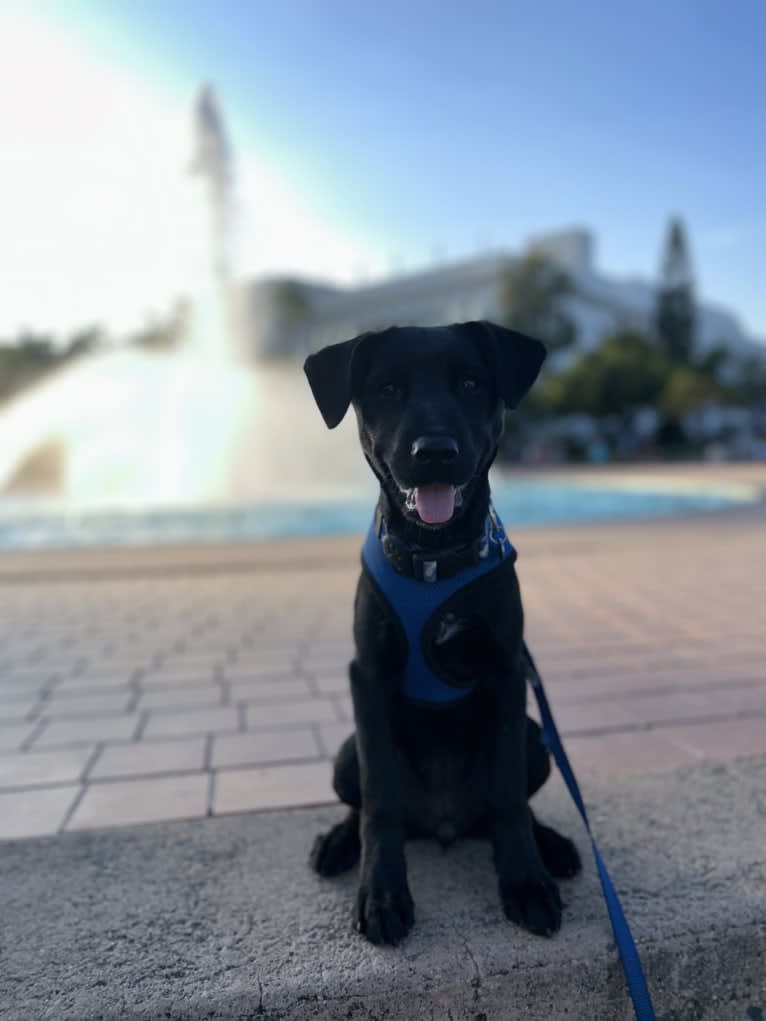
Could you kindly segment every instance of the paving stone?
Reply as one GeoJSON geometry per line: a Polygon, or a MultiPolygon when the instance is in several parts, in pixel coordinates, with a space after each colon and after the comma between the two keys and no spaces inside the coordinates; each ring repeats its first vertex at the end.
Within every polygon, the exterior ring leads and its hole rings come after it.
{"type": "Polygon", "coordinates": [[[13,724],[24,724],[35,717],[43,701],[41,697],[26,697],[0,702],[0,723],[8,725],[13,724]]]}
{"type": "Polygon", "coordinates": [[[340,719],[338,711],[331,700],[317,698],[290,702],[270,703],[251,703],[246,706],[247,729],[266,728],[277,725],[296,723],[329,722],[340,719]]]}
{"type": "Polygon", "coordinates": [[[766,753],[766,718],[754,717],[705,723],[676,726],[663,731],[663,736],[674,744],[693,755],[698,759],[704,758],[723,761],[766,753]]]}
{"type": "Polygon", "coordinates": [[[730,685],[717,689],[715,693],[715,700],[720,709],[730,713],[756,713],[766,716],[766,683],[743,687],[730,685]]]}
{"type": "Polygon", "coordinates": [[[285,677],[278,680],[264,678],[245,681],[234,681],[229,683],[230,699],[233,703],[244,702],[273,702],[294,701],[312,697],[314,693],[309,682],[305,679],[292,677],[285,677]]]}
{"type": "Polygon", "coordinates": [[[134,691],[124,688],[85,695],[68,694],[57,691],[43,704],[43,718],[48,719],[65,718],[105,714],[116,714],[127,711],[129,705],[134,696],[134,691]]]}
{"type": "Polygon", "coordinates": [[[214,674],[227,660],[227,655],[219,650],[207,657],[201,657],[188,658],[173,656],[161,656],[155,667],[157,671],[165,673],[190,676],[214,674]]]}
{"type": "Polygon", "coordinates": [[[285,655],[283,656],[261,660],[250,658],[245,662],[240,662],[229,664],[222,668],[221,675],[224,679],[232,682],[253,681],[261,678],[276,681],[285,677],[294,677],[296,671],[294,655],[285,655]]]}
{"type": "Polygon", "coordinates": [[[35,748],[43,748],[61,745],[92,743],[96,741],[127,740],[134,736],[140,718],[134,714],[121,714],[123,715],[82,717],[71,719],[60,719],[47,721],[39,735],[35,738],[33,744],[35,748]]]}
{"type": "Polygon", "coordinates": [[[348,693],[350,684],[347,669],[326,673],[322,673],[315,676],[314,681],[319,692],[325,695],[336,694],[344,694],[348,693]]]}
{"type": "Polygon", "coordinates": [[[347,674],[348,666],[354,655],[354,650],[352,646],[345,646],[341,648],[322,650],[312,649],[300,658],[301,665],[309,672],[324,673],[331,671],[336,671],[347,674]]]}
{"type": "Polygon", "coordinates": [[[354,730],[354,724],[351,722],[344,721],[335,723],[322,723],[318,725],[317,729],[325,752],[328,757],[334,758],[341,745],[349,736],[354,730]]]}
{"type": "Polygon", "coordinates": [[[37,728],[37,723],[9,723],[0,716],[0,752],[13,751],[20,749],[22,745],[37,728]]]}
{"type": "Polygon", "coordinates": [[[204,673],[213,671],[228,659],[227,650],[208,648],[204,646],[188,654],[170,652],[162,657],[161,669],[169,672],[186,673],[204,673]]]}
{"type": "Polygon", "coordinates": [[[326,760],[314,763],[255,768],[224,770],[217,775],[214,791],[214,814],[220,814],[270,808],[330,803],[338,801],[331,785],[331,771],[326,760]]]}
{"type": "Polygon", "coordinates": [[[190,735],[227,731],[234,732],[239,730],[239,714],[236,707],[220,706],[215,708],[194,710],[190,709],[171,713],[155,711],[151,713],[143,734],[144,738],[163,737],[186,734],[190,735]]]}
{"type": "Polygon", "coordinates": [[[93,745],[84,745],[76,748],[64,748],[46,751],[32,751],[22,754],[4,753],[0,755],[0,788],[19,787],[31,785],[44,785],[79,782],[85,767],[93,753],[93,745]]]}
{"type": "Polygon", "coordinates": [[[718,710],[715,701],[694,693],[675,693],[669,692],[663,695],[637,696],[615,700],[556,704],[555,696],[551,696],[557,722],[563,733],[572,734],[593,729],[624,729],[646,724],[714,716],[718,710]]]}
{"type": "Polygon", "coordinates": [[[200,772],[196,774],[90,784],[65,828],[73,830],[137,824],[165,820],[199,817],[207,814],[208,774],[200,772]]]}
{"type": "Polygon", "coordinates": [[[56,834],[80,790],[79,785],[64,786],[14,792],[0,792],[0,840],[19,839],[56,834]]]}
{"type": "Polygon", "coordinates": [[[6,703],[27,699],[35,699],[44,695],[50,688],[52,683],[32,682],[15,678],[4,680],[0,676],[0,712],[6,703]]]}
{"type": "Polygon", "coordinates": [[[692,691],[669,691],[625,699],[624,704],[636,722],[651,723],[662,723],[676,721],[693,720],[709,718],[726,711],[726,700],[722,699],[716,689],[692,691]]]}
{"type": "Polygon", "coordinates": [[[213,740],[211,765],[215,768],[268,763],[288,762],[292,760],[319,758],[322,753],[312,729],[304,728],[271,732],[264,731],[232,735],[216,735],[213,740]]]}
{"type": "Polygon", "coordinates": [[[631,772],[649,772],[666,770],[699,761],[700,757],[691,749],[684,748],[672,738],[672,734],[664,730],[647,730],[600,734],[591,736],[566,736],[565,749],[576,773],[596,773],[608,775],[619,775],[631,772]]]}
{"type": "Polygon", "coordinates": [[[57,694],[87,695],[117,689],[117,690],[128,689],[132,686],[136,672],[120,670],[115,672],[106,671],[98,673],[89,673],[67,677],[57,682],[53,689],[57,694]]]}
{"type": "Polygon", "coordinates": [[[88,774],[89,780],[189,771],[198,771],[203,768],[205,755],[206,737],[201,736],[164,741],[144,740],[127,744],[106,744],[88,774]]]}
{"type": "Polygon", "coordinates": [[[190,687],[168,688],[156,688],[150,691],[142,691],[136,706],[138,710],[174,711],[178,710],[221,706],[223,693],[221,686],[217,684],[209,684],[190,687]]]}
{"type": "Polygon", "coordinates": [[[207,688],[219,681],[218,675],[213,672],[191,674],[179,673],[165,673],[161,670],[153,670],[141,675],[139,681],[141,688],[148,691],[162,689],[186,689],[203,687],[207,688]]]}
{"type": "Polygon", "coordinates": [[[351,697],[349,693],[344,694],[332,696],[332,699],[335,704],[339,716],[342,720],[353,721],[353,705],[351,697]]]}
{"type": "Polygon", "coordinates": [[[57,675],[58,671],[49,665],[31,665],[27,667],[16,666],[0,672],[0,689],[14,688],[37,689],[48,687],[57,675]]]}

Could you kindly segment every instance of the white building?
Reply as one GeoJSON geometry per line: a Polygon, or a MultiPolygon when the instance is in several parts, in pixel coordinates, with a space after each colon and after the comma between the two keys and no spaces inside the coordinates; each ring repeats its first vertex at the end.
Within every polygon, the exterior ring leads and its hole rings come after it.
{"type": "MultiPolygon", "coordinates": [[[[502,284],[504,275],[518,263],[520,255],[499,252],[351,289],[302,281],[260,280],[240,288],[236,297],[238,328],[246,352],[258,356],[301,354],[365,331],[395,325],[432,325],[476,319],[502,320],[502,284]]],[[[561,304],[577,326],[576,351],[589,350],[605,335],[623,327],[651,332],[656,299],[656,284],[636,279],[616,279],[600,272],[595,268],[593,238],[588,230],[576,228],[530,239],[525,253],[542,253],[568,273],[573,291],[561,304]]],[[[696,343],[701,353],[722,342],[741,353],[766,350],[761,344],[746,335],[732,312],[698,301],[696,343]]]]}

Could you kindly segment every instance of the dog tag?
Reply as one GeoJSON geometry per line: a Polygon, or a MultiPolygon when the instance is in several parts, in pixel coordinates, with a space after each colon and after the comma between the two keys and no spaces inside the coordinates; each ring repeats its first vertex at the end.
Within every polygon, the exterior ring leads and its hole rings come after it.
{"type": "Polygon", "coordinates": [[[437,568],[437,561],[423,561],[423,580],[426,582],[436,582],[438,573],[437,568]]]}

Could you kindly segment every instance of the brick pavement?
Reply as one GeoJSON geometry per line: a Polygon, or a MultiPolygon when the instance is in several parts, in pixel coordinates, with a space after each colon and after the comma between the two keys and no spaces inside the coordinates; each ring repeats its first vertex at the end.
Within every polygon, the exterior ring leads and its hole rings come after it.
{"type": "MultiPolygon", "coordinates": [[[[234,547],[6,557],[0,570],[0,838],[53,834],[62,831],[332,801],[329,759],[352,726],[345,672],[359,541],[335,539],[234,547]]],[[[687,763],[766,753],[766,517],[761,513],[734,513],[679,521],[521,530],[515,533],[528,634],[576,770],[588,774],[670,769],[687,763]]]]}

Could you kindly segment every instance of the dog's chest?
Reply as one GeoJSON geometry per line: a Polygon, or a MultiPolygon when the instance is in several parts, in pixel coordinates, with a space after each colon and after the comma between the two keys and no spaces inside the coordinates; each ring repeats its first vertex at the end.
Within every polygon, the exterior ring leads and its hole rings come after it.
{"type": "Polygon", "coordinates": [[[404,801],[410,826],[423,835],[436,836],[445,843],[468,831],[485,811],[492,757],[492,726],[491,697],[479,692],[468,697],[465,702],[445,709],[436,709],[415,705],[402,698],[394,726],[402,768],[404,801]]]}
{"type": "Polygon", "coordinates": [[[409,823],[425,836],[435,836],[446,844],[469,831],[486,810],[489,770],[488,756],[480,750],[469,758],[456,756],[453,750],[445,749],[441,751],[431,750],[427,755],[419,756],[415,765],[408,759],[404,771],[404,804],[409,823]]]}

